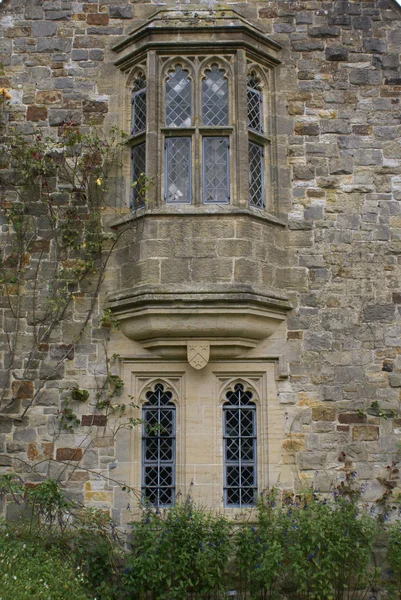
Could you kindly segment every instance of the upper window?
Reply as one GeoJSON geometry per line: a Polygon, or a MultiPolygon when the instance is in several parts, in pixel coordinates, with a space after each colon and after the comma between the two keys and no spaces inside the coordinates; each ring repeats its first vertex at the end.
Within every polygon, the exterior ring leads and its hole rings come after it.
{"type": "Polygon", "coordinates": [[[229,116],[228,109],[228,85],[226,73],[223,69],[219,69],[218,65],[214,64],[211,69],[207,70],[202,82],[202,121],[203,125],[218,126],[228,125],[228,120],[229,116]]]}
{"type": "Polygon", "coordinates": [[[166,126],[171,127],[187,127],[191,126],[192,120],[192,99],[191,82],[188,71],[184,70],[178,65],[172,73],[170,73],[166,83],[166,93],[165,97],[166,113],[166,126]]]}
{"type": "Polygon", "coordinates": [[[143,406],[142,414],[143,418],[142,457],[142,498],[145,503],[157,507],[168,507],[173,505],[175,500],[176,432],[175,406],[172,400],[172,393],[164,390],[164,385],[157,383],[152,391],[147,392],[146,397],[147,401],[143,406]]]}
{"type": "Polygon", "coordinates": [[[132,128],[131,133],[133,135],[146,130],[146,81],[144,75],[141,74],[134,82],[132,100],[132,128]]]}
{"type": "Polygon", "coordinates": [[[201,55],[174,58],[159,56],[151,72],[160,72],[160,80],[150,79],[146,69],[137,72],[132,87],[131,157],[132,161],[132,206],[134,210],[147,205],[149,189],[153,195],[153,206],[160,206],[161,200],[170,205],[214,205],[231,204],[265,210],[270,189],[270,139],[267,132],[266,74],[261,67],[249,62],[246,77],[236,79],[235,56],[209,57],[201,55]],[[249,174],[245,178],[246,167],[249,174]]]}
{"type": "Polygon", "coordinates": [[[257,490],[256,404],[252,401],[253,395],[250,391],[245,391],[243,384],[236,384],[233,390],[226,394],[226,401],[223,406],[224,465],[224,502],[227,507],[244,507],[256,505],[257,490]]]}

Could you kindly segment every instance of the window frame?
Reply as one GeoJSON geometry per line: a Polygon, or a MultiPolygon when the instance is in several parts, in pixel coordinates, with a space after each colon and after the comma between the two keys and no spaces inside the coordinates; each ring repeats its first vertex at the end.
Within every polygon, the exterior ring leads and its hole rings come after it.
{"type": "Polygon", "coordinates": [[[256,506],[256,502],[258,491],[258,429],[257,404],[254,398],[254,392],[247,388],[244,392],[245,387],[242,383],[238,382],[229,388],[225,396],[226,400],[222,404],[222,421],[223,443],[223,489],[224,507],[229,509],[236,508],[251,508],[256,506]],[[241,470],[244,464],[241,458],[241,439],[252,439],[253,456],[253,460],[246,461],[245,467],[253,467],[253,486],[241,486],[241,470]],[[239,418],[239,436],[229,436],[227,433],[227,423],[226,416],[228,411],[238,410],[239,418]],[[242,410],[251,411],[252,417],[252,436],[242,436],[240,431],[242,410]],[[227,455],[227,440],[234,440],[236,439],[240,440],[239,444],[238,461],[228,460],[227,455]],[[228,483],[228,467],[239,467],[239,482],[238,486],[230,486],[228,483]],[[238,406],[230,402],[229,396],[233,396],[240,387],[242,391],[240,392],[250,396],[250,404],[242,406],[242,400],[240,395],[238,402],[238,406]],[[244,489],[254,489],[254,501],[246,503],[242,502],[242,493],[244,489]],[[238,503],[229,503],[228,498],[229,489],[238,489],[240,499],[238,503]]]}
{"type": "Polygon", "coordinates": [[[164,384],[157,381],[146,394],[147,400],[142,405],[142,432],[141,445],[142,449],[141,470],[141,496],[143,505],[151,505],[157,508],[169,508],[175,505],[176,493],[177,448],[177,431],[176,404],[173,400],[173,395],[168,389],[166,392],[164,384]],[[160,429],[154,437],[146,433],[146,414],[150,411],[157,411],[157,420],[160,425],[161,412],[171,412],[172,431],[171,435],[163,437],[160,429]],[[170,461],[161,461],[159,449],[158,454],[157,461],[152,461],[146,458],[147,444],[148,440],[157,440],[158,444],[160,450],[161,439],[172,439],[172,455],[170,461]],[[166,486],[160,486],[160,472],[163,467],[171,467],[171,503],[160,503],[160,493],[166,486]],[[146,485],[146,468],[158,469],[158,486],[153,486],[146,485]],[[150,404],[149,397],[158,393],[170,396],[168,404],[161,405],[159,396],[157,405],[150,404]],[[146,491],[148,488],[156,489],[157,497],[157,504],[147,501],[145,497],[146,491]]]}

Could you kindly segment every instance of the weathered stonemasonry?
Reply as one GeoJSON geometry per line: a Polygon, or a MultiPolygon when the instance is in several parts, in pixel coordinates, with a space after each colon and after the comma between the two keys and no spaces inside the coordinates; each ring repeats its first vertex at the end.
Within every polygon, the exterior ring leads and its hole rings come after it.
{"type": "MultiPolygon", "coordinates": [[[[112,201],[120,215],[105,211],[115,231],[128,228],[107,270],[99,302],[82,342],[66,349],[67,332],[85,317],[85,299],[78,300],[38,360],[43,377],[53,363],[61,362],[21,423],[16,417],[32,396],[41,376],[21,382],[21,366],[16,366],[7,385],[15,404],[0,420],[0,467],[14,469],[35,483],[47,474],[61,477],[70,493],[79,500],[111,510],[116,521],[125,522],[134,500],[116,484],[122,481],[139,492],[141,484],[141,427],[115,432],[118,422],[96,409],[96,390],[105,371],[101,313],[106,305],[121,324],[121,331],[112,331],[108,352],[120,354],[118,375],[124,380],[123,401],[140,404],[157,382],[162,382],[177,401],[177,485],[185,493],[193,483],[198,499],[222,508],[223,486],[221,405],[228,386],[243,380],[263,407],[258,414],[259,490],[276,483],[284,489],[310,483],[326,493],[344,477],[344,461],[351,461],[370,501],[382,496],[384,488],[376,478],[385,475],[387,466],[400,458],[401,411],[401,141],[401,8],[394,0],[259,2],[207,4],[118,0],[50,1],[3,0],[0,6],[2,61],[0,83],[13,97],[2,113],[5,129],[14,126],[25,136],[39,129],[54,138],[63,125],[72,123],[82,128],[116,126],[130,133],[130,69],[147,57],[149,117],[154,123],[159,110],[155,97],[161,81],[151,54],[157,35],[164,53],[184,55],[173,27],[193,27],[194,46],[185,54],[196,53],[197,38],[205,54],[218,55],[217,42],[226,40],[225,55],[239,79],[242,53],[255,56],[246,34],[259,47],[261,63],[269,74],[270,187],[266,187],[266,209],[248,208],[246,167],[238,151],[246,132],[239,95],[232,98],[237,114],[235,145],[230,148],[236,191],[230,205],[164,205],[160,129],[148,134],[148,169],[153,169],[148,204],[131,214],[130,144],[115,171],[112,201]],[[76,385],[91,391],[89,403],[77,406],[81,422],[73,431],[57,431],[58,410],[76,385]],[[187,362],[187,344],[193,340],[211,345],[206,369],[196,370],[187,362]],[[233,48],[229,21],[213,36],[226,12],[233,21],[232,31],[247,31],[233,48]],[[157,10],[165,11],[145,31],[139,30],[157,10]],[[258,31],[268,39],[263,55],[258,31]],[[236,315],[246,323],[241,331],[236,315]]],[[[46,240],[26,258],[34,265],[35,253],[49,253],[46,240]]],[[[1,365],[7,369],[7,338],[2,334],[1,365]]],[[[7,304],[2,300],[0,321],[7,331],[7,304]]]]}

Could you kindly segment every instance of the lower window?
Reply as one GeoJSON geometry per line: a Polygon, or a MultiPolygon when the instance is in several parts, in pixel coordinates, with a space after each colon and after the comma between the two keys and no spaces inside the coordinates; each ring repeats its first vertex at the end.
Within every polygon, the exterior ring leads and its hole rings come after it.
{"type": "Polygon", "coordinates": [[[257,495],[256,418],[256,406],[252,399],[252,393],[244,390],[244,385],[236,384],[233,391],[229,391],[226,395],[227,401],[223,406],[224,465],[224,502],[226,507],[245,507],[255,505],[257,495]]]}
{"type": "Polygon", "coordinates": [[[164,390],[163,384],[156,384],[153,391],[146,393],[147,402],[143,405],[142,415],[143,419],[142,455],[143,459],[142,492],[143,503],[157,507],[168,507],[174,505],[175,497],[176,441],[176,431],[175,406],[172,400],[172,393],[164,390]]]}

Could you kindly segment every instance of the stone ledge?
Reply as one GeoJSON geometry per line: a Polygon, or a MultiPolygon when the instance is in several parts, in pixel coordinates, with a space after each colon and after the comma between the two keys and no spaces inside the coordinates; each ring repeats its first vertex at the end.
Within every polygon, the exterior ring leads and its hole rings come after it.
{"type": "Polygon", "coordinates": [[[186,354],[188,341],[205,340],[210,344],[210,357],[222,359],[238,356],[253,348],[262,340],[271,336],[285,319],[286,312],[292,308],[287,298],[274,293],[271,294],[253,290],[250,286],[219,286],[203,289],[190,289],[185,287],[171,291],[167,288],[161,289],[154,286],[124,292],[109,298],[108,305],[121,324],[121,329],[125,336],[141,343],[143,347],[155,352],[160,356],[171,358],[183,358],[186,354]]]}

